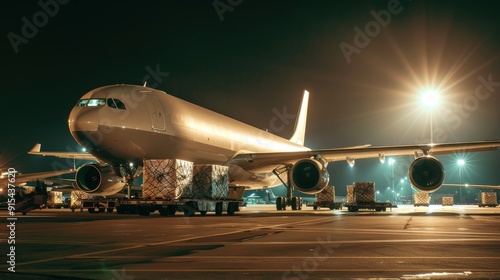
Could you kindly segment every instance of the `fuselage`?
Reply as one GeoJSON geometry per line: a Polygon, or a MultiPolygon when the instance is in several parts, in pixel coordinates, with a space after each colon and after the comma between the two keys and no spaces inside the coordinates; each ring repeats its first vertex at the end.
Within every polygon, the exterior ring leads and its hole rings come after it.
{"type": "Polygon", "coordinates": [[[257,128],[170,95],[162,91],[136,85],[113,85],[95,89],[85,94],[71,111],[68,122],[70,132],[77,142],[98,159],[109,164],[118,165],[132,164],[141,165],[144,159],[178,159],[190,161],[196,164],[228,165],[230,184],[259,188],[266,186],[274,186],[278,184],[277,178],[271,173],[272,169],[262,170],[257,174],[253,174],[231,164],[231,159],[240,152],[276,152],[310,150],[305,147],[257,128]]]}

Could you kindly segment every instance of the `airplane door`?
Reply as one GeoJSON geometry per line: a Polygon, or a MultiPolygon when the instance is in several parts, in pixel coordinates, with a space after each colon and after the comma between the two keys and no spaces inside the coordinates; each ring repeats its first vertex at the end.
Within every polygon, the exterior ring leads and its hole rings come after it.
{"type": "Polygon", "coordinates": [[[150,95],[148,94],[146,98],[146,101],[148,105],[152,121],[152,128],[155,130],[165,130],[165,123],[164,114],[162,108],[157,99],[154,95],[150,95]]]}

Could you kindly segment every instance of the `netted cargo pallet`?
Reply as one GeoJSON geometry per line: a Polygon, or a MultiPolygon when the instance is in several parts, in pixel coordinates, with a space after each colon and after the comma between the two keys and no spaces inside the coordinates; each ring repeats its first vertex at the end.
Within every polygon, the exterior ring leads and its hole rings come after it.
{"type": "Polygon", "coordinates": [[[358,203],[374,202],[375,200],[375,183],[373,182],[355,182],[354,185],[354,201],[358,203]]]}
{"type": "Polygon", "coordinates": [[[227,166],[211,165],[194,165],[193,183],[189,192],[192,198],[197,199],[225,199],[229,198],[229,187],[228,168],[227,166]]]}
{"type": "Polygon", "coordinates": [[[316,197],[316,201],[319,202],[335,202],[335,187],[333,186],[327,186],[320,192],[315,195],[316,197]]]}
{"type": "Polygon", "coordinates": [[[356,202],[354,200],[354,186],[352,185],[347,185],[347,194],[346,203],[352,203],[356,202]]]}
{"type": "Polygon", "coordinates": [[[414,205],[417,206],[428,206],[430,201],[430,196],[428,192],[418,192],[414,193],[414,205]]]}
{"type": "Polygon", "coordinates": [[[452,197],[442,197],[442,205],[445,206],[452,206],[454,203],[454,198],[452,197]]]}
{"type": "Polygon", "coordinates": [[[487,206],[494,207],[498,205],[497,194],[494,192],[481,192],[480,201],[479,206],[487,206]]]}
{"type": "Polygon", "coordinates": [[[95,196],[92,195],[82,191],[76,190],[72,191],[71,190],[70,200],[71,198],[70,207],[70,208],[74,209],[78,208],[82,208],[83,206],[82,200],[89,199],[93,199],[95,196]]]}
{"type": "Polygon", "coordinates": [[[144,160],[143,171],[143,198],[158,199],[177,199],[181,197],[186,197],[191,195],[189,194],[183,194],[186,189],[188,192],[191,187],[193,178],[193,164],[194,163],[182,160],[158,159],[151,160],[144,160]]]}
{"type": "Polygon", "coordinates": [[[63,202],[63,193],[61,192],[56,191],[52,191],[48,193],[47,204],[49,205],[53,205],[62,204],[63,202]]]}

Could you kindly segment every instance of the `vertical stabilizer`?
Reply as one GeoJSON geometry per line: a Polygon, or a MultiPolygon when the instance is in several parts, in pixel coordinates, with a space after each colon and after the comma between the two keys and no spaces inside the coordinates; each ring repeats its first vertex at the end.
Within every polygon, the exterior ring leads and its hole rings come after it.
{"type": "Polygon", "coordinates": [[[290,141],[300,145],[304,145],[305,134],[307,117],[308,106],[309,92],[306,90],[304,90],[303,98],[298,113],[297,117],[294,131],[293,135],[290,139],[290,141]]]}

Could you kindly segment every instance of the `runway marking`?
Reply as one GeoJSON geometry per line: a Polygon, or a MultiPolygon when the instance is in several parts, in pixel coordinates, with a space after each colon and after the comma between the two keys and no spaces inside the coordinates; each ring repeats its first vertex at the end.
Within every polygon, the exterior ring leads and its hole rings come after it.
{"type": "Polygon", "coordinates": [[[129,250],[143,248],[149,246],[153,246],[164,245],[198,239],[221,236],[244,232],[250,231],[254,231],[260,229],[270,229],[287,225],[294,225],[312,223],[325,220],[330,220],[332,217],[324,217],[322,218],[314,219],[303,221],[296,222],[286,223],[275,225],[267,225],[259,226],[252,228],[248,228],[244,229],[236,230],[229,232],[210,234],[202,236],[197,236],[168,241],[153,243],[149,243],[138,245],[119,248],[105,250],[87,253],[58,257],[51,258],[40,260],[18,263],[17,265],[19,266],[31,264],[47,262],[64,259],[71,258],[78,258],[87,256],[92,255],[109,253],[129,250]]]}
{"type": "MultiPolygon", "coordinates": [[[[258,256],[236,255],[225,255],[195,256],[191,255],[189,256],[173,256],[163,257],[170,259],[224,259],[233,258],[256,259],[304,259],[306,256],[258,256]]],[[[432,256],[326,256],[320,258],[324,259],[435,259],[438,257],[432,256]]],[[[500,259],[500,257],[466,256],[458,257],[452,257],[446,256],[446,259],[500,259]]],[[[132,256],[109,256],[101,257],[99,258],[114,259],[141,259],[145,257],[142,255],[136,255],[132,256]]],[[[91,256],[85,257],[78,257],[81,259],[94,259],[97,257],[91,256]]]]}
{"type": "Polygon", "coordinates": [[[341,228],[327,229],[328,230],[322,229],[317,229],[313,228],[309,229],[294,229],[286,228],[290,231],[315,232],[329,232],[329,233],[337,231],[340,232],[353,232],[358,233],[362,232],[380,234],[402,234],[400,233],[409,234],[413,234],[411,233],[426,235],[446,234],[449,235],[487,235],[498,236],[498,232],[472,232],[462,231],[458,232],[456,231],[452,232],[446,231],[430,231],[408,230],[382,229],[363,229],[353,228],[345,229],[341,228]]]}
{"type": "MultiPolygon", "coordinates": [[[[211,272],[219,272],[217,273],[226,272],[277,272],[281,273],[290,268],[280,268],[282,269],[274,268],[263,269],[245,268],[217,269],[194,269],[196,268],[182,269],[177,268],[175,269],[133,269],[127,268],[126,273],[135,272],[211,272]]],[[[402,272],[406,273],[411,272],[420,272],[439,271],[458,272],[469,271],[475,273],[496,272],[500,272],[500,269],[477,269],[463,268],[459,269],[449,268],[417,268],[413,269],[397,268],[384,268],[383,272],[402,272]]],[[[42,273],[65,272],[97,272],[101,273],[104,271],[112,271],[116,269],[70,269],[66,270],[60,269],[52,269],[48,270],[22,270],[23,274],[30,273],[35,273],[38,275],[42,273]]],[[[380,272],[380,268],[367,269],[359,268],[348,269],[344,268],[334,269],[336,268],[326,269],[317,268],[314,272],[380,272]]]]}

